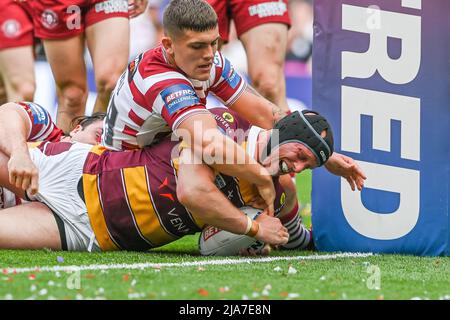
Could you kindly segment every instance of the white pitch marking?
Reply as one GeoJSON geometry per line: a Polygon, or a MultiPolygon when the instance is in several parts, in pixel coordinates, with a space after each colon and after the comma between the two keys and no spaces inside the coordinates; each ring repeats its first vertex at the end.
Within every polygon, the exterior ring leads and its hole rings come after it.
{"type": "Polygon", "coordinates": [[[50,266],[27,268],[0,268],[1,271],[5,274],[11,273],[42,272],[55,272],[59,271],[68,272],[90,270],[128,269],[140,269],[170,267],[190,267],[210,265],[233,265],[249,263],[261,263],[277,261],[306,260],[325,260],[343,258],[362,258],[372,256],[372,253],[341,253],[339,254],[318,255],[304,256],[281,256],[275,257],[232,259],[223,259],[173,263],[148,263],[126,264],[105,264],[101,265],[69,266],[50,266]]]}

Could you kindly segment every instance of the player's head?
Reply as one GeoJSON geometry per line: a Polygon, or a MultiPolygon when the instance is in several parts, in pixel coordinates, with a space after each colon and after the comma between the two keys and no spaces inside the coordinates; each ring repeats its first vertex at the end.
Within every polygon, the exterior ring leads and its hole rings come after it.
{"type": "Polygon", "coordinates": [[[315,111],[305,110],[301,112],[296,111],[286,116],[276,123],[263,153],[262,163],[269,171],[272,175],[279,175],[293,172],[298,173],[306,169],[312,169],[323,165],[331,156],[333,152],[333,136],[331,126],[325,118],[315,111]]]}
{"type": "Polygon", "coordinates": [[[202,0],[172,0],[165,9],[163,18],[164,36],[161,40],[170,61],[183,71],[189,78],[204,81],[209,78],[219,40],[218,19],[214,9],[206,2],[202,0]]]}
{"type": "Polygon", "coordinates": [[[99,143],[100,141],[103,130],[103,120],[106,114],[101,112],[97,112],[89,116],[83,116],[77,117],[72,120],[71,126],[73,129],[69,134],[72,141],[95,145],[99,143]]]}

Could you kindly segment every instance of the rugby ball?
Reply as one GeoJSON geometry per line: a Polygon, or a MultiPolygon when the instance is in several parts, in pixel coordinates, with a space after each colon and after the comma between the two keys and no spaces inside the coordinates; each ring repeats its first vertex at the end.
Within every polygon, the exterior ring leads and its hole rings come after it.
{"type": "MultiPolygon", "coordinates": [[[[198,246],[201,254],[207,256],[231,256],[239,254],[240,249],[247,248],[245,249],[251,248],[258,251],[264,247],[264,243],[253,238],[243,235],[238,235],[227,231],[221,230],[213,226],[207,226],[202,232],[199,238],[198,246]]],[[[261,210],[250,207],[243,207],[239,209],[244,212],[248,216],[254,220],[261,214],[261,210]]]]}

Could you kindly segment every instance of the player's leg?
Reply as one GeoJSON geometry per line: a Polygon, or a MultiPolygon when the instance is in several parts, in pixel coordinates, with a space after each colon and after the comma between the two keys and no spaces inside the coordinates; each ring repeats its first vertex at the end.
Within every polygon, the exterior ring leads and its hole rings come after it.
{"type": "Polygon", "coordinates": [[[111,92],[114,88],[118,79],[125,69],[127,64],[129,51],[129,23],[128,18],[120,17],[114,17],[97,23],[86,28],[86,34],[88,47],[93,61],[95,78],[97,91],[97,97],[94,108],[94,112],[105,112],[107,108],[111,92]]]}
{"type": "Polygon", "coordinates": [[[27,1],[32,8],[32,12],[35,31],[35,35],[42,40],[47,58],[52,70],[56,85],[58,101],[57,126],[66,132],[70,132],[70,124],[73,118],[84,115],[87,93],[86,69],[84,59],[84,23],[82,14],[86,0],[62,0],[56,1],[36,0],[34,1],[27,1]]]}
{"type": "Polygon", "coordinates": [[[0,249],[39,249],[48,248],[56,250],[61,250],[61,239],[57,223],[53,214],[47,206],[38,202],[31,202],[14,207],[2,210],[0,217],[0,249]]]}
{"type": "Polygon", "coordinates": [[[118,79],[125,69],[128,61],[129,53],[129,41],[130,33],[128,7],[128,0],[119,0],[115,2],[115,8],[114,12],[103,11],[91,6],[85,14],[87,45],[93,61],[94,71],[97,93],[97,97],[94,108],[94,112],[105,112],[107,108],[111,92],[114,88],[118,79]]]}
{"type": "Polygon", "coordinates": [[[288,175],[280,176],[279,181],[285,192],[285,206],[279,216],[278,216],[283,224],[288,229],[289,235],[289,242],[281,247],[283,249],[313,249],[314,247],[311,231],[304,226],[299,211],[296,188],[290,176],[288,175]]]}
{"type": "Polygon", "coordinates": [[[55,79],[57,90],[58,102],[57,125],[65,132],[70,132],[70,123],[75,117],[84,115],[88,92],[86,78],[86,68],[84,60],[84,38],[81,34],[77,36],[65,39],[57,40],[43,40],[46,55],[51,67],[53,75],[55,79]]]}
{"type": "Polygon", "coordinates": [[[35,89],[34,63],[33,50],[33,46],[20,46],[22,47],[11,48],[0,50],[0,72],[2,75],[7,97],[7,101],[33,101],[35,89]]]}
{"type": "Polygon", "coordinates": [[[247,54],[249,76],[250,76],[252,83],[256,90],[269,100],[277,105],[285,111],[289,110],[287,105],[286,94],[286,87],[284,73],[284,66],[287,43],[288,28],[286,24],[276,23],[266,23],[252,28],[239,36],[243,44],[247,54]]]}
{"type": "Polygon", "coordinates": [[[0,75],[3,79],[4,87],[6,91],[7,101],[33,100],[35,88],[34,66],[33,45],[33,25],[32,20],[26,5],[9,0],[0,2],[0,75]]]}

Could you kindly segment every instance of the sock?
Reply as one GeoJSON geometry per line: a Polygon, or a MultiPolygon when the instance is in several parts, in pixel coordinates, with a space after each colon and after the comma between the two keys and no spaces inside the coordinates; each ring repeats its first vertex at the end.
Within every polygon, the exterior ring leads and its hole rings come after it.
{"type": "Polygon", "coordinates": [[[297,202],[294,208],[291,212],[280,219],[283,224],[288,230],[289,236],[289,240],[287,244],[280,247],[283,249],[306,249],[311,242],[311,235],[310,231],[306,229],[302,223],[302,220],[298,212],[299,207],[297,202]]]}

